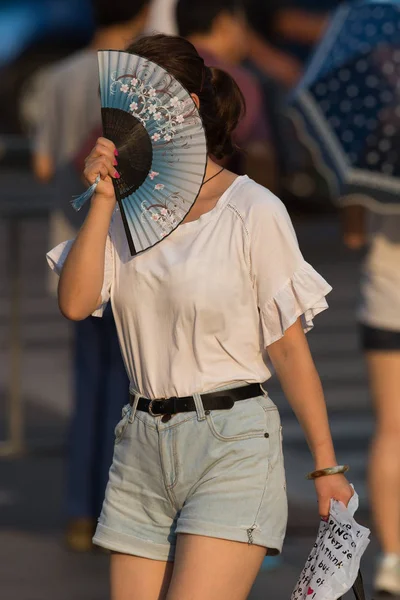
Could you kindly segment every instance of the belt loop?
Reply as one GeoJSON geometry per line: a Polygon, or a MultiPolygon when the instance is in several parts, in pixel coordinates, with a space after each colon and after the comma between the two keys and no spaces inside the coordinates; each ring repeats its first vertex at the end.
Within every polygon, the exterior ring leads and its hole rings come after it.
{"type": "Polygon", "coordinates": [[[195,393],[193,396],[195,403],[198,421],[202,421],[206,419],[206,417],[202,400],[200,394],[195,393]]]}
{"type": "Polygon", "coordinates": [[[131,408],[129,419],[129,424],[133,423],[134,419],[135,419],[137,407],[139,400],[141,397],[141,395],[140,394],[135,392],[134,395],[131,391],[131,395],[135,396],[134,397],[134,401],[133,404],[131,408]]]}

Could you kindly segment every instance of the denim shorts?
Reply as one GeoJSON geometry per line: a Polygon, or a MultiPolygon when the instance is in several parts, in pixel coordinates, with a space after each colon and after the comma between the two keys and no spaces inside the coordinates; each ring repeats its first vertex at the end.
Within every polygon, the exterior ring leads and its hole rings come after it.
{"type": "Polygon", "coordinates": [[[168,422],[162,422],[161,417],[136,410],[139,394],[132,405],[124,406],[122,419],[116,427],[114,456],[102,511],[93,540],[95,544],[116,552],[164,561],[174,561],[177,533],[201,535],[263,546],[271,555],[281,552],[287,524],[287,503],[280,417],[276,407],[265,392],[258,397],[236,402],[232,409],[205,411],[199,395],[194,395],[196,411],[174,415],[168,422]]]}

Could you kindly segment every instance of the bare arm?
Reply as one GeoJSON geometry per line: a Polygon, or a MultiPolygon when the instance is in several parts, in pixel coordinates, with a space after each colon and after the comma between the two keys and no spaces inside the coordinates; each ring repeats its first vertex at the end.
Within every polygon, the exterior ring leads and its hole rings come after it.
{"type": "MultiPolygon", "coordinates": [[[[320,469],[337,465],[328,419],[322,386],[300,321],[299,319],[293,326],[289,328],[281,339],[268,347],[268,352],[282,386],[284,392],[298,419],[305,433],[315,464],[315,469],[320,469]]],[[[329,501],[333,497],[347,504],[352,495],[352,491],[346,479],[341,475],[335,475],[316,480],[317,491],[319,498],[320,514],[324,516],[329,515],[329,501]]]]}
{"type": "Polygon", "coordinates": [[[249,53],[252,60],[259,68],[270,76],[276,79],[284,86],[290,88],[295,85],[301,76],[302,72],[302,68],[301,64],[298,60],[286,53],[268,43],[260,36],[251,29],[249,36],[249,53]]]}
{"type": "Polygon", "coordinates": [[[47,183],[53,178],[55,170],[55,158],[58,154],[59,144],[57,137],[57,133],[60,128],[59,122],[60,118],[59,115],[61,111],[60,100],[57,94],[59,87],[59,83],[55,75],[55,71],[50,67],[46,67],[34,75],[34,84],[33,89],[34,101],[37,106],[37,112],[33,128],[32,161],[32,168],[35,176],[41,183],[47,183]]]}
{"type": "Polygon", "coordinates": [[[65,317],[74,321],[82,320],[89,316],[101,303],[100,296],[103,283],[106,240],[114,205],[97,196],[93,200],[89,213],[73,245],[65,262],[60,278],[58,290],[58,298],[60,310],[65,317]]]}
{"type": "Polygon", "coordinates": [[[275,30],[287,40],[307,44],[315,44],[322,37],[330,17],[326,14],[317,14],[299,9],[291,8],[282,11],[278,11],[275,21],[275,30]]]}
{"type": "Polygon", "coordinates": [[[249,144],[244,155],[245,167],[245,173],[257,182],[273,192],[276,193],[279,188],[278,183],[278,174],[275,154],[272,145],[267,142],[256,141],[249,144]]]}
{"type": "Polygon", "coordinates": [[[298,419],[305,433],[317,469],[328,467],[336,464],[336,458],[330,432],[325,401],[320,379],[313,361],[306,337],[302,329],[301,323],[299,321],[287,330],[284,337],[267,348],[268,352],[282,386],[284,392],[298,419]]]}
{"type": "Polygon", "coordinates": [[[364,207],[355,205],[353,206],[345,206],[341,212],[342,219],[343,239],[346,246],[352,250],[358,250],[364,246],[367,242],[366,211],[364,207]]]}
{"type": "Polygon", "coordinates": [[[32,161],[33,170],[35,175],[37,179],[43,183],[48,183],[52,179],[54,172],[54,164],[52,159],[49,155],[42,153],[34,153],[32,161]]]}
{"type": "Polygon", "coordinates": [[[103,283],[106,244],[107,236],[116,200],[111,177],[115,175],[115,165],[114,146],[111,141],[100,138],[86,162],[85,177],[89,183],[93,183],[100,172],[102,178],[97,187],[96,193],[93,197],[89,213],[66,259],[61,273],[58,292],[59,306],[63,315],[72,320],[82,320],[91,314],[101,302],[100,296],[103,283]]]}

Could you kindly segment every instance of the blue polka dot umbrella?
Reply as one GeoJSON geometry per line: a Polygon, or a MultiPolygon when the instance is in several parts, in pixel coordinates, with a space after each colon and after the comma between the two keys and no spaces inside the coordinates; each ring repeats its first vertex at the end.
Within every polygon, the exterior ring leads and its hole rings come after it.
{"type": "Polygon", "coordinates": [[[363,204],[376,212],[385,213],[400,213],[400,0],[358,0],[342,6],[335,13],[325,36],[317,48],[302,80],[291,98],[290,113],[307,145],[311,150],[331,186],[333,197],[343,204],[363,204]]]}
{"type": "MultiPolygon", "coordinates": [[[[118,171],[121,177],[113,181],[130,250],[132,255],[149,248],[159,242],[177,228],[193,206],[203,182],[207,159],[207,147],[205,134],[200,115],[190,94],[179,82],[160,66],[142,57],[119,51],[98,51],[103,135],[114,142],[118,151],[118,171]]],[[[87,191],[71,202],[78,211],[84,203],[94,193],[99,177],[87,191]]]]}

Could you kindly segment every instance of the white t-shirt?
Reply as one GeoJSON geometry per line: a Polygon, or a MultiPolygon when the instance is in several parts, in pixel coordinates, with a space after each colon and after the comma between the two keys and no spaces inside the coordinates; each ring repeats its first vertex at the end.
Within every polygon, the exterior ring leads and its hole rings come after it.
{"type": "Polygon", "coordinates": [[[361,287],[361,305],[358,312],[359,320],[363,323],[376,328],[399,332],[400,328],[400,215],[381,215],[370,213],[370,247],[363,268],[361,287]]]}
{"type": "MultiPolygon", "coordinates": [[[[136,391],[149,398],[162,398],[202,393],[233,384],[263,382],[271,376],[266,347],[281,338],[286,330],[301,316],[306,332],[312,327],[312,318],[327,307],[325,296],[332,288],[302,257],[291,221],[283,204],[270,192],[243,175],[237,178],[210,212],[202,215],[198,220],[181,225],[159,244],[135,257],[131,257],[118,209],[114,214],[107,242],[104,281],[102,292],[103,305],[93,314],[101,316],[106,303],[111,300],[123,356],[131,384],[131,391],[136,391]]],[[[47,254],[48,262],[59,273],[73,242],[65,242],[47,254]]]]}

